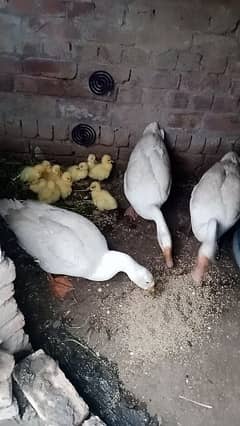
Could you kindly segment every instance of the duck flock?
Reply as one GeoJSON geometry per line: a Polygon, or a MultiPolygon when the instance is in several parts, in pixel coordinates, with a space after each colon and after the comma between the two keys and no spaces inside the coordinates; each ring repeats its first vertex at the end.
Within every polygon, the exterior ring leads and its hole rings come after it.
{"type": "MultiPolygon", "coordinates": [[[[99,181],[109,178],[112,168],[112,161],[110,155],[104,155],[100,163],[97,163],[94,154],[89,154],[88,161],[72,166],[62,173],[60,165],[51,166],[50,162],[44,161],[38,165],[25,168],[20,176],[21,180],[29,184],[29,188],[38,195],[38,201],[29,200],[23,201],[7,199],[0,200],[0,213],[17,237],[20,244],[31,256],[38,261],[42,269],[48,273],[55,295],[62,297],[73,287],[68,277],[80,277],[95,281],[104,281],[110,279],[120,271],[126,273],[131,281],[144,290],[153,290],[155,284],[153,274],[144,266],[139,264],[128,254],[118,251],[109,250],[106,240],[100,231],[90,220],[79,214],[51,205],[60,199],[68,197],[72,191],[72,183],[90,177],[93,181],[90,186],[93,204],[101,211],[117,209],[117,202],[108,191],[102,190],[99,181]]],[[[193,233],[200,243],[196,264],[192,274],[193,280],[198,283],[202,282],[210,262],[214,259],[220,237],[238,222],[240,215],[240,159],[236,152],[228,152],[204,174],[192,191],[190,203],[190,214],[193,233]]],[[[165,136],[164,132],[155,121],[147,126],[131,154],[124,176],[124,193],[130,205],[125,214],[134,219],[139,215],[144,219],[154,221],[156,225],[157,240],[168,268],[173,267],[172,238],[165,218],[160,208],[168,198],[171,188],[172,180],[169,156],[164,142],[165,136]]],[[[236,229],[233,239],[233,251],[237,263],[240,268],[240,229],[236,229]]]]}

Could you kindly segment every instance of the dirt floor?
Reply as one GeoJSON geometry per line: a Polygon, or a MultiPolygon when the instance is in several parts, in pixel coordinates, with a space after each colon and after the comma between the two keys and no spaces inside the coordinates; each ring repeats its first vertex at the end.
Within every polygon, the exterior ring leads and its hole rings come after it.
{"type": "Polygon", "coordinates": [[[110,183],[105,185],[119,201],[121,208],[118,212],[105,214],[94,211],[86,194],[76,191],[73,198],[67,203],[67,208],[84,205],[84,214],[88,215],[99,227],[107,238],[110,247],[127,252],[152,271],[156,282],[156,292],[154,296],[148,295],[128,280],[127,276],[120,274],[107,283],[96,283],[81,279],[73,279],[74,290],[62,303],[54,302],[54,309],[67,320],[67,326],[73,337],[84,342],[97,354],[103,355],[117,365],[119,375],[125,387],[146,404],[151,414],[161,416],[163,426],[239,426],[240,410],[239,400],[240,396],[240,321],[239,316],[240,294],[239,271],[233,261],[231,249],[231,233],[227,235],[221,243],[218,259],[210,269],[203,286],[197,286],[192,281],[190,273],[195,261],[198,248],[198,243],[189,229],[190,223],[188,204],[193,182],[183,183],[175,185],[164,211],[173,236],[174,248],[174,269],[168,270],[165,266],[157,241],[155,227],[152,223],[139,219],[133,227],[122,214],[125,204],[122,194],[122,174],[116,172],[110,183]]]}

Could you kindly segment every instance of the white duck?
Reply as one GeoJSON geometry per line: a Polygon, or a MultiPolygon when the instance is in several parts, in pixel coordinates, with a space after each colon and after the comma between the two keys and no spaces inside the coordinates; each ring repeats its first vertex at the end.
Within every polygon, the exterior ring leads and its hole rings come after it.
{"type": "MultiPolygon", "coordinates": [[[[105,238],[94,224],[82,216],[78,214],[43,203],[28,200],[23,202],[5,199],[0,201],[0,212],[9,226],[16,235],[21,246],[33,257],[38,261],[42,269],[50,274],[69,275],[67,276],[81,277],[95,281],[102,281],[110,279],[116,274],[121,271],[125,272],[132,281],[138,286],[144,289],[151,289],[154,285],[152,274],[147,269],[140,265],[128,255],[121,252],[109,250],[105,238]]],[[[72,286],[67,278],[61,277],[61,279],[52,279],[53,288],[56,295],[63,296],[72,286]],[[62,284],[66,286],[66,291],[61,289],[62,284]]]]}
{"type": "Polygon", "coordinates": [[[171,176],[170,163],[168,153],[164,143],[164,130],[159,128],[158,122],[153,122],[146,127],[141,138],[133,150],[130,157],[124,178],[124,190],[127,198],[132,207],[128,208],[125,214],[135,217],[136,213],[145,219],[152,220],[156,223],[157,231],[157,236],[159,244],[163,252],[166,263],[168,267],[173,267],[172,252],[172,243],[171,236],[163,215],[160,209],[169,196],[172,181],[171,176]]]}
{"type": "Polygon", "coordinates": [[[217,246],[217,240],[228,230],[234,225],[240,216],[240,164],[238,155],[233,152],[228,152],[221,160],[215,164],[204,174],[199,182],[193,189],[190,202],[190,209],[192,229],[196,238],[202,243],[198,253],[197,265],[192,274],[193,278],[196,282],[201,282],[205,272],[208,268],[209,260],[214,259],[217,246]]]}

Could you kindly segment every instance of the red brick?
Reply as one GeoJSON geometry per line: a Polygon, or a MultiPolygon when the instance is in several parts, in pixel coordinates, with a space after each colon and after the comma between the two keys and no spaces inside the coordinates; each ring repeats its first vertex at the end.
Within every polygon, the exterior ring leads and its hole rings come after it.
{"type": "Polygon", "coordinates": [[[120,147],[119,150],[118,159],[119,161],[124,163],[126,164],[128,162],[131,152],[129,149],[129,148],[124,147],[120,147]]]}
{"type": "Polygon", "coordinates": [[[76,73],[76,64],[71,62],[60,61],[56,61],[45,59],[30,58],[23,61],[23,72],[26,74],[40,76],[53,77],[58,78],[71,79],[75,77],[76,73]]]}
{"type": "Polygon", "coordinates": [[[114,129],[114,143],[115,145],[120,147],[124,147],[128,146],[129,142],[129,132],[127,129],[119,127],[119,128],[114,129]]]}
{"type": "Polygon", "coordinates": [[[31,93],[38,93],[38,81],[34,78],[20,75],[15,77],[14,88],[16,92],[31,93]]]}
{"type": "Polygon", "coordinates": [[[232,95],[237,97],[240,96],[240,80],[233,80],[232,82],[231,89],[231,93],[232,95]]]}
{"type": "Polygon", "coordinates": [[[218,73],[220,74],[225,72],[227,64],[227,60],[226,56],[215,56],[213,51],[210,54],[206,56],[204,55],[202,60],[201,63],[201,69],[202,69],[210,73],[218,73]]]}
{"type": "Polygon", "coordinates": [[[7,136],[20,137],[22,133],[22,131],[20,123],[20,119],[15,119],[7,118],[5,121],[5,128],[7,136]]]}
{"type": "Polygon", "coordinates": [[[21,63],[18,59],[11,57],[5,56],[1,56],[0,59],[0,73],[10,74],[14,74],[21,73],[21,63]]]}
{"type": "Polygon", "coordinates": [[[43,15],[63,16],[65,16],[66,12],[66,3],[65,1],[57,0],[40,0],[39,2],[38,0],[39,8],[39,12],[43,15]]]}
{"type": "Polygon", "coordinates": [[[66,21],[66,19],[61,17],[34,16],[23,22],[26,26],[22,28],[30,35],[32,34],[35,38],[36,33],[38,40],[44,39],[47,41],[55,40],[59,41],[66,42],[66,39],[77,39],[81,38],[81,31],[80,27],[76,25],[76,23],[66,21]]]}
{"type": "Polygon", "coordinates": [[[132,47],[128,47],[130,48],[124,48],[122,55],[122,62],[125,64],[132,66],[144,66],[149,64],[150,52],[149,50],[144,50],[140,48],[132,47]]]}
{"type": "Polygon", "coordinates": [[[96,7],[95,3],[91,0],[85,0],[87,1],[81,0],[80,2],[78,1],[79,2],[76,1],[69,3],[68,12],[68,16],[71,18],[75,18],[80,16],[89,14],[93,12],[94,11],[96,7]]]}
{"type": "Polygon", "coordinates": [[[51,141],[48,142],[39,138],[30,142],[30,149],[35,158],[42,159],[55,160],[56,162],[56,157],[58,157],[58,155],[61,159],[64,157],[73,156],[74,152],[74,145],[71,143],[67,143],[61,142],[59,143],[51,141]]]}
{"type": "Polygon", "coordinates": [[[176,170],[176,174],[181,178],[185,176],[191,175],[191,177],[195,176],[196,177],[200,177],[202,174],[202,170],[204,158],[204,155],[200,154],[183,153],[179,154],[177,152],[174,156],[175,167],[174,170],[176,170]]]}
{"type": "Polygon", "coordinates": [[[175,89],[178,88],[180,77],[178,73],[161,71],[157,72],[150,72],[149,67],[145,69],[132,69],[131,82],[135,82],[145,88],[171,89],[175,89]]]}
{"type": "Polygon", "coordinates": [[[142,95],[142,91],[141,87],[129,84],[125,84],[125,85],[119,87],[119,91],[117,97],[117,103],[120,104],[137,104],[141,102],[142,95]]]}
{"type": "Polygon", "coordinates": [[[218,136],[207,136],[206,142],[205,144],[204,151],[202,152],[209,154],[216,154],[218,150],[220,142],[220,137],[218,136]]]}
{"type": "Polygon", "coordinates": [[[217,154],[221,157],[226,153],[235,149],[235,145],[239,137],[238,134],[236,137],[235,135],[231,136],[227,135],[228,136],[222,136],[220,140],[220,144],[217,151],[217,154]]]}
{"type": "Polygon", "coordinates": [[[210,113],[206,115],[204,122],[204,128],[210,130],[234,134],[240,133],[240,116],[237,114],[212,114],[210,113]]]}
{"type": "Polygon", "coordinates": [[[200,154],[203,152],[205,145],[206,141],[206,137],[204,133],[199,132],[197,133],[192,135],[191,142],[190,147],[189,145],[188,151],[195,154],[200,154]]]}
{"type": "Polygon", "coordinates": [[[170,92],[168,95],[167,104],[169,108],[176,108],[183,109],[187,107],[189,102],[189,94],[185,92],[177,91],[173,92],[170,92]]]}
{"type": "Polygon", "coordinates": [[[211,107],[213,96],[211,95],[207,95],[207,94],[205,95],[196,95],[192,97],[191,104],[194,111],[202,111],[209,110],[211,107]]]}
{"type": "Polygon", "coordinates": [[[212,108],[213,112],[228,113],[235,112],[237,109],[237,105],[238,101],[235,97],[225,96],[216,96],[214,99],[213,106],[212,108]]]}
{"type": "Polygon", "coordinates": [[[142,98],[142,103],[144,104],[157,105],[161,105],[162,107],[167,106],[167,99],[168,91],[164,89],[149,89],[145,88],[143,89],[142,98]]]}
{"type": "Polygon", "coordinates": [[[37,57],[41,56],[42,52],[42,43],[39,41],[29,42],[31,41],[27,41],[22,45],[21,52],[23,57],[37,57]]]}
{"type": "Polygon", "coordinates": [[[165,142],[168,149],[173,150],[175,149],[176,145],[177,133],[176,129],[172,129],[168,128],[166,130],[165,128],[166,137],[165,142]]]}
{"type": "Polygon", "coordinates": [[[57,100],[56,111],[55,113],[58,118],[66,120],[67,119],[75,120],[79,122],[81,120],[91,125],[96,123],[107,124],[109,123],[108,109],[106,103],[93,100],[81,99],[66,99],[68,98],[61,99],[57,100]]]}
{"type": "Polygon", "coordinates": [[[215,74],[207,74],[197,73],[193,72],[193,73],[188,72],[182,74],[181,85],[181,89],[186,90],[195,91],[220,92],[226,93],[229,90],[231,81],[229,77],[215,74]]]}
{"type": "Polygon", "coordinates": [[[38,133],[37,124],[36,120],[33,119],[31,120],[28,119],[26,118],[22,119],[22,136],[25,137],[30,138],[34,138],[36,137],[38,133]]]}
{"type": "Polygon", "coordinates": [[[26,15],[32,14],[34,11],[36,7],[36,6],[33,0],[11,0],[7,2],[6,6],[6,10],[15,14],[26,15]]]}
{"type": "Polygon", "coordinates": [[[33,0],[9,0],[6,6],[6,11],[19,15],[34,15],[38,14],[45,15],[61,16],[65,16],[66,10],[65,2],[60,0],[39,0],[36,2],[33,0]]]}
{"type": "Polygon", "coordinates": [[[155,69],[160,70],[174,70],[176,66],[178,55],[176,51],[175,50],[171,50],[166,52],[155,54],[157,53],[152,54],[151,59],[151,63],[155,69]]]}
{"type": "Polygon", "coordinates": [[[114,134],[113,130],[110,126],[104,125],[103,126],[99,126],[99,138],[98,140],[100,144],[105,146],[109,146],[113,145],[114,138],[114,134]]]}
{"type": "Polygon", "coordinates": [[[69,139],[69,124],[64,120],[65,121],[59,120],[55,121],[54,122],[54,139],[57,140],[64,140],[64,141],[69,139]]]}
{"type": "Polygon", "coordinates": [[[177,70],[184,71],[193,71],[198,70],[200,65],[201,55],[199,54],[188,52],[180,52],[179,55],[177,63],[177,70]]]}
{"type": "Polygon", "coordinates": [[[240,59],[238,58],[230,58],[229,61],[228,69],[227,71],[234,77],[239,78],[240,72],[240,59]]]}
{"type": "Polygon", "coordinates": [[[3,74],[1,75],[0,76],[0,91],[5,92],[12,92],[14,87],[14,83],[13,76],[8,74],[3,74]]]}
{"type": "Polygon", "coordinates": [[[176,141],[175,146],[176,151],[181,151],[183,152],[188,150],[190,146],[192,134],[185,130],[181,130],[177,133],[176,137],[176,141]]]}
{"type": "Polygon", "coordinates": [[[3,136],[2,138],[1,136],[0,147],[0,151],[3,152],[7,152],[11,153],[11,157],[12,157],[16,154],[23,153],[29,153],[29,144],[26,140],[21,138],[17,139],[15,137],[7,136],[3,136]]]}
{"type": "MultiPolygon", "coordinates": [[[[121,54],[122,52],[120,47],[119,46],[109,45],[104,45],[97,48],[95,46],[94,51],[96,48],[96,55],[95,53],[95,52],[91,53],[92,47],[88,47],[88,49],[84,49],[86,51],[85,52],[90,49],[90,51],[88,51],[88,55],[90,52],[91,58],[91,60],[96,60],[96,56],[98,61],[105,64],[119,64],[121,60],[121,54]]],[[[83,52],[80,58],[84,57],[86,61],[86,57],[83,51],[83,52]]],[[[126,64],[129,65],[129,63],[126,64]]],[[[83,46],[82,49],[83,50],[83,46]]]]}
{"type": "Polygon", "coordinates": [[[46,121],[48,120],[40,119],[42,120],[38,120],[38,134],[40,138],[40,139],[53,140],[53,126],[52,122],[46,121]]]}
{"type": "Polygon", "coordinates": [[[169,113],[167,119],[167,125],[174,128],[187,129],[198,127],[200,127],[202,118],[202,115],[197,113],[169,113]]]}

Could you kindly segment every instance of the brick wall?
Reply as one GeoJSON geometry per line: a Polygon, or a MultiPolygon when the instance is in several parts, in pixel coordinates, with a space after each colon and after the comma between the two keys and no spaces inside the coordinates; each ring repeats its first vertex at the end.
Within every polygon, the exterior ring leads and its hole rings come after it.
{"type": "Polygon", "coordinates": [[[0,148],[6,155],[13,151],[16,157],[27,158],[45,156],[69,161],[86,155],[87,149],[70,142],[71,127],[81,122],[93,125],[97,134],[95,151],[100,153],[107,151],[120,160],[126,161],[136,140],[148,122],[158,119],[167,132],[169,146],[178,165],[194,171],[207,167],[218,157],[231,148],[240,149],[240,121],[239,108],[240,86],[240,0],[234,0],[126,0],[0,0],[0,148]],[[108,97],[100,97],[92,94],[88,86],[88,79],[91,73],[100,69],[108,71],[117,83],[113,94],[108,97]]]}

